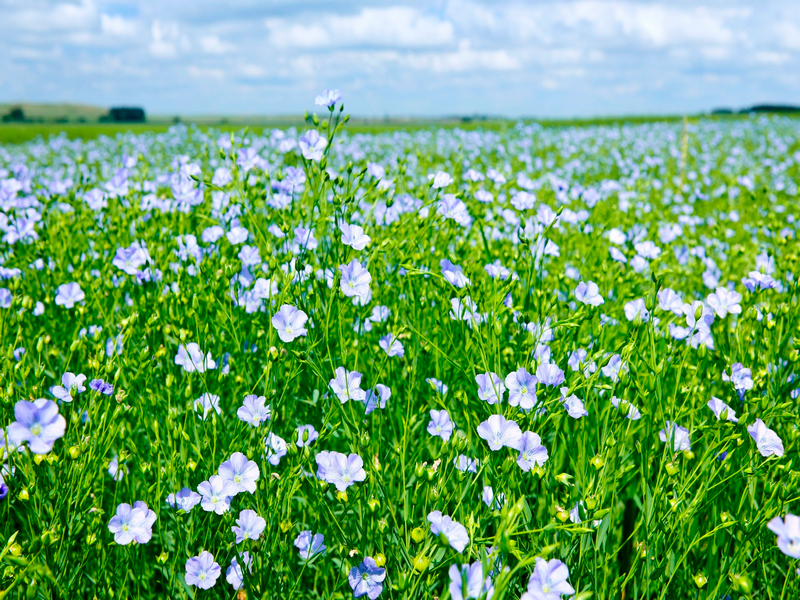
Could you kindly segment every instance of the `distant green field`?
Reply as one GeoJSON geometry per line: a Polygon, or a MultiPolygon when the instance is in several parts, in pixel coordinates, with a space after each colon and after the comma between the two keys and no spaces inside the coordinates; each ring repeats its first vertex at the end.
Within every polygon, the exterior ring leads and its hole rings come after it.
{"type": "MultiPolygon", "coordinates": [[[[46,139],[63,133],[70,139],[93,139],[103,135],[112,136],[122,132],[166,132],[173,124],[165,120],[145,123],[0,123],[0,144],[18,144],[40,137],[46,139]]],[[[409,119],[353,119],[348,126],[349,133],[369,133],[400,129],[411,130],[442,127],[448,128],[457,127],[464,129],[502,130],[513,126],[518,120],[494,120],[450,118],[413,120],[409,119]]],[[[535,121],[544,126],[567,126],[620,125],[625,123],[670,122],[681,120],[681,115],[654,116],[604,117],[599,118],[526,120],[531,122],[535,121]]],[[[226,131],[240,131],[246,126],[255,131],[276,127],[284,128],[293,126],[302,127],[304,121],[299,117],[295,120],[284,118],[273,121],[266,119],[260,122],[246,123],[239,122],[205,123],[201,122],[198,126],[202,129],[211,129],[226,131]]],[[[749,115],[693,115],[688,117],[690,121],[700,119],[746,119],[749,115]]],[[[188,119],[184,123],[189,125],[193,122],[188,119]]]]}

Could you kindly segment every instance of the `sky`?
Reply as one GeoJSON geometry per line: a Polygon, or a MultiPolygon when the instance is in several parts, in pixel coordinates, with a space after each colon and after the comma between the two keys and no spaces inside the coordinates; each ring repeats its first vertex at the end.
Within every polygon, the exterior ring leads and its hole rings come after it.
{"type": "Polygon", "coordinates": [[[583,117],[608,115],[697,113],[719,107],[739,108],[757,103],[800,103],[800,0],[773,0],[584,0],[507,2],[503,0],[353,1],[293,0],[0,0],[0,102],[75,102],[104,106],[135,105],[157,115],[293,115],[314,108],[314,97],[325,88],[341,89],[346,111],[356,116],[417,116],[490,115],[510,117],[583,117]]]}

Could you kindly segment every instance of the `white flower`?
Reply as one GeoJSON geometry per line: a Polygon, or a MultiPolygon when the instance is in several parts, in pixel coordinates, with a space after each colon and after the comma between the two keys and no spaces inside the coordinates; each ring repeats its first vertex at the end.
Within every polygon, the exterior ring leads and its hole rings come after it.
{"type": "Polygon", "coordinates": [[[772,455],[782,457],[784,453],[784,449],[782,441],[778,435],[772,430],[766,427],[761,419],[757,419],[753,424],[748,426],[747,430],[756,443],[758,451],[762,456],[768,457],[772,455]]]}

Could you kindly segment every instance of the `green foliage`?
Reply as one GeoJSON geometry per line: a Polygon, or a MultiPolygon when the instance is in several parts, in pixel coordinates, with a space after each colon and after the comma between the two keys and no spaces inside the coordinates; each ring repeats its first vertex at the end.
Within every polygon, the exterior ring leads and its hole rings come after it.
{"type": "MultiPolygon", "coordinates": [[[[125,134],[86,142],[37,142],[0,149],[0,170],[24,161],[31,170],[31,189],[16,196],[35,198],[37,239],[2,243],[3,268],[22,270],[4,282],[14,299],[0,314],[0,425],[10,424],[17,401],[48,397],[67,370],[114,384],[112,397],[88,390],[59,405],[68,427],[47,456],[15,451],[7,455],[9,495],[0,504],[0,598],[233,598],[224,570],[243,548],[255,558],[245,582],[247,598],[350,598],[347,571],[368,556],[385,556],[387,576],[381,598],[447,598],[450,565],[483,561],[509,567],[494,575],[494,600],[521,597],[537,556],[565,562],[578,598],[798,598],[797,562],[780,552],[766,522],[798,509],[797,420],[798,309],[796,225],[799,137],[793,120],[761,119],[560,128],[520,124],[501,131],[446,130],[347,134],[340,120],[322,120],[318,130],[331,141],[321,162],[278,151],[269,138],[240,130],[229,149],[219,147],[220,130],[175,127],[160,133],[125,134]],[[538,385],[538,406],[531,412],[478,399],[476,375],[537,369],[534,352],[545,340],[569,391],[583,400],[589,415],[575,420],[565,412],[560,388],[538,385]],[[687,302],[706,299],[708,259],[742,295],[741,314],[713,320],[713,346],[672,338],[668,325],[686,326],[685,318],[660,309],[657,293],[671,287],[687,302]],[[234,497],[231,511],[220,516],[196,506],[188,515],[165,504],[167,495],[207,480],[233,452],[242,452],[260,465],[257,492],[234,497]],[[180,257],[177,236],[196,235],[219,222],[228,231],[233,208],[264,262],[251,273],[277,284],[278,292],[252,313],[240,305],[241,247],[222,237],[198,260],[180,257]],[[523,472],[512,448],[491,451],[475,429],[492,414],[502,414],[539,435],[550,456],[543,466],[523,472]],[[120,504],[143,500],[158,515],[148,544],[117,545],[107,525],[120,504]],[[320,450],[360,454],[368,477],[342,494],[314,475],[320,450]],[[340,402],[328,384],[340,366],[363,373],[363,390],[385,383],[392,391],[385,407],[366,414],[363,402],[340,402]],[[610,258],[607,232],[613,228],[653,241],[663,250],[641,273],[610,258]],[[163,280],[143,283],[112,265],[115,252],[142,240],[163,280]],[[179,155],[200,167],[203,203],[180,211],[168,176],[180,169],[179,155]],[[112,178],[124,154],[138,159],[129,169],[129,192],[97,212],[82,197],[112,178]],[[359,306],[341,292],[339,266],[358,258],[371,274],[372,302],[359,306]],[[212,553],[224,572],[211,591],[186,586],[184,564],[205,549],[212,553]],[[461,554],[431,534],[427,515],[437,509],[465,526],[471,542],[461,554]],[[309,315],[308,335],[282,343],[270,318],[285,303],[309,315]],[[740,282],[763,252],[773,258],[781,288],[748,293],[740,282]],[[245,507],[267,520],[261,539],[235,546],[230,528],[245,507]],[[746,428],[759,418],[783,439],[784,456],[762,457],[746,428]],[[193,342],[213,356],[218,368],[189,373],[174,363],[180,345],[193,342]],[[307,180],[284,211],[269,203],[290,166],[302,169],[307,180]],[[258,429],[235,415],[248,393],[266,397],[273,415],[258,429]],[[302,530],[324,533],[328,552],[304,564],[292,542],[302,530]],[[595,308],[576,301],[569,266],[597,285],[606,303],[595,308]],[[520,171],[538,182],[535,208],[516,212],[510,205],[520,171]],[[458,194],[474,221],[466,228],[436,212],[443,193],[458,194]],[[457,429],[448,443],[426,431],[430,410],[447,409],[457,429]],[[689,430],[692,450],[676,451],[658,438],[667,420],[689,430]],[[754,386],[742,400],[723,376],[737,362],[751,369],[754,386]],[[359,222],[372,240],[361,252],[342,244],[338,224],[359,222]],[[270,431],[286,440],[290,451],[274,466],[265,457],[264,438],[270,431]],[[452,301],[468,297],[477,303],[480,325],[451,317],[452,301]],[[55,304],[60,284],[79,283],[86,300],[69,309],[55,304]],[[462,266],[471,284],[457,289],[441,275],[442,258],[462,266]],[[193,402],[204,393],[219,395],[221,414],[199,419],[193,402]],[[496,186],[463,177],[469,167],[483,172],[497,167],[510,181],[496,186]],[[713,395],[735,409],[740,423],[719,421],[706,405],[713,395]],[[542,204],[559,212],[562,222],[526,232],[542,204]],[[320,246],[310,251],[292,243],[295,226],[311,227],[320,246]],[[258,148],[267,162],[245,173],[238,162],[247,147],[258,148]],[[310,447],[295,447],[297,426],[312,424],[321,435],[310,447]],[[404,357],[387,357],[378,340],[390,332],[404,344],[404,357]],[[650,318],[627,320],[625,304],[643,298],[650,318]],[[448,171],[456,181],[440,191],[431,188],[427,174],[448,171]],[[490,279],[483,267],[498,260],[516,277],[490,279]],[[369,161],[386,166],[389,189],[365,171],[369,161]],[[507,501],[495,511],[481,500],[485,485],[507,501]],[[662,244],[659,227],[680,222],[682,235],[662,244]],[[173,202],[168,212],[140,204],[147,194],[173,202]],[[602,372],[616,353],[626,366],[615,379],[602,372]],[[364,325],[378,304],[390,308],[388,320],[364,325]],[[473,197],[481,186],[494,192],[492,211],[473,197]],[[214,169],[231,168],[231,184],[212,184],[214,169]],[[544,238],[558,245],[559,255],[535,256],[544,238]],[[478,459],[476,473],[457,470],[460,455],[478,459]],[[566,223],[565,209],[589,211],[586,222],[566,223]],[[47,192],[50,180],[71,178],[65,194],[47,192]],[[413,210],[391,211],[406,193],[417,200],[413,210]],[[589,352],[577,371],[567,361],[578,347],[589,352]],[[706,249],[679,262],[675,249],[706,249]],[[122,478],[115,482],[107,470],[116,456],[122,478]],[[519,228],[501,214],[502,207],[523,218],[519,228]],[[642,419],[627,419],[629,404],[639,408],[642,419]],[[436,392],[429,377],[446,383],[447,393],[436,392]],[[43,302],[44,315],[33,316],[35,302],[43,302]],[[270,225],[289,235],[279,240],[270,225]]],[[[630,260],[636,253],[632,241],[622,247],[630,260]]]]}

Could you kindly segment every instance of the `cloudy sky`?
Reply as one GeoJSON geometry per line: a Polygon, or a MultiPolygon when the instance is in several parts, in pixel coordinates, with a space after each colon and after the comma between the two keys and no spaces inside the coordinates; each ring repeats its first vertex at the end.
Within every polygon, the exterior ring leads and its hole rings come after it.
{"type": "Polygon", "coordinates": [[[719,106],[739,107],[760,102],[800,103],[800,2],[793,0],[582,0],[507,2],[503,0],[353,1],[291,0],[0,0],[0,101],[78,102],[102,105],[141,105],[154,114],[297,114],[313,106],[314,95],[328,86],[342,89],[347,111],[359,116],[485,114],[512,116],[578,116],[696,112],[719,106]]]}

